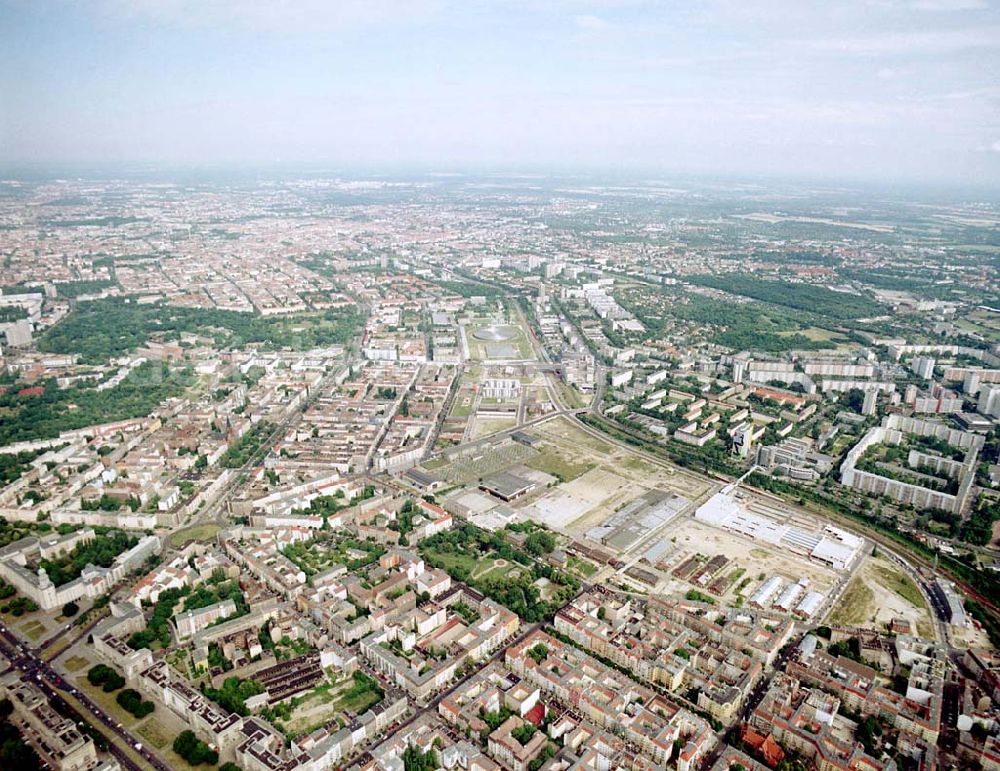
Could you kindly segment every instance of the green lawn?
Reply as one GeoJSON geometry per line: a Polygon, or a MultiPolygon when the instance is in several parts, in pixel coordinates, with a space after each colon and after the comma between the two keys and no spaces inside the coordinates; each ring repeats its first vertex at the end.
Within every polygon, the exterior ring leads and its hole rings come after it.
{"type": "Polygon", "coordinates": [[[337,705],[341,710],[351,710],[360,716],[372,706],[380,701],[380,696],[375,690],[365,690],[364,692],[340,699],[337,705]]]}
{"type": "Polygon", "coordinates": [[[376,681],[356,671],[352,677],[353,682],[347,689],[339,694],[340,698],[336,701],[336,707],[341,710],[349,710],[359,715],[363,713],[370,707],[380,701],[383,696],[376,681]]]}
{"type": "Polygon", "coordinates": [[[584,407],[590,400],[590,396],[583,394],[575,388],[563,382],[562,380],[556,379],[555,386],[562,400],[569,409],[579,409],[584,407]]]}
{"type": "Polygon", "coordinates": [[[565,455],[554,449],[548,449],[525,461],[525,465],[529,467],[557,477],[564,482],[568,482],[582,475],[594,467],[593,463],[575,463],[566,459],[565,455]]]}
{"type": "Polygon", "coordinates": [[[909,577],[886,565],[874,565],[875,571],[880,581],[887,587],[916,607],[926,609],[927,606],[923,596],[916,585],[909,577]]]}
{"type": "Polygon", "coordinates": [[[463,418],[468,417],[473,413],[474,401],[470,399],[469,404],[463,404],[461,398],[458,398],[454,403],[450,415],[452,417],[463,418]]]}
{"type": "Polygon", "coordinates": [[[449,552],[429,551],[428,554],[440,562],[440,563],[447,572],[457,567],[466,569],[470,575],[474,572],[478,565],[477,560],[470,555],[459,553],[449,552]]]}
{"type": "Polygon", "coordinates": [[[870,617],[873,604],[875,599],[872,591],[863,580],[854,576],[827,620],[829,624],[837,626],[851,626],[867,622],[870,617]]]}
{"type": "Polygon", "coordinates": [[[172,534],[169,539],[170,546],[174,547],[178,547],[189,540],[207,541],[212,539],[222,529],[219,525],[212,523],[205,523],[189,527],[178,531],[172,534]]]}
{"type": "Polygon", "coordinates": [[[98,704],[104,712],[126,727],[131,727],[139,721],[117,703],[116,699],[120,690],[109,693],[104,692],[102,688],[90,685],[85,673],[76,678],[77,687],[87,695],[90,699],[98,704]]]}
{"type": "Polygon", "coordinates": [[[488,419],[476,418],[476,422],[473,433],[473,438],[477,438],[489,435],[512,428],[516,425],[516,420],[512,419],[488,419]]]}
{"type": "Polygon", "coordinates": [[[161,749],[167,745],[171,740],[163,726],[154,718],[151,718],[136,730],[136,731],[147,743],[156,749],[161,749]]]}
{"type": "Polygon", "coordinates": [[[567,562],[567,567],[586,578],[590,578],[599,571],[599,567],[590,561],[570,556],[567,562]]]}
{"type": "Polygon", "coordinates": [[[500,579],[515,575],[523,571],[515,565],[508,564],[501,566],[496,566],[488,569],[474,576],[475,580],[483,580],[487,581],[500,579]]]}

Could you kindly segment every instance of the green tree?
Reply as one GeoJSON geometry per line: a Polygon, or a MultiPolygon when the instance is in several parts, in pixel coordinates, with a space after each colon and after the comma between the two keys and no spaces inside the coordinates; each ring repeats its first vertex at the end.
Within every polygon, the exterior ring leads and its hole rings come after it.
{"type": "Polygon", "coordinates": [[[203,764],[214,765],[218,763],[218,753],[210,748],[206,743],[198,739],[196,735],[190,730],[185,730],[176,737],[172,745],[174,751],[190,765],[195,766],[203,764]]]}

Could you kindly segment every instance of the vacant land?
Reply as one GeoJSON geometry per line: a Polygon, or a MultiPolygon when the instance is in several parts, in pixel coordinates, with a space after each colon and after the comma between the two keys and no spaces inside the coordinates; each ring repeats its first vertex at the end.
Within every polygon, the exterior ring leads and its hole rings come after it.
{"type": "Polygon", "coordinates": [[[557,378],[553,378],[558,396],[567,407],[571,409],[580,409],[590,402],[590,395],[584,394],[563,382],[557,378]]]}
{"type": "Polygon", "coordinates": [[[568,421],[560,419],[546,422],[536,430],[549,436],[556,441],[561,440],[579,448],[588,449],[601,455],[610,455],[614,448],[609,444],[599,439],[568,421]]]}
{"type": "Polygon", "coordinates": [[[465,327],[465,337],[468,343],[470,357],[475,360],[486,361],[493,359],[528,359],[533,358],[531,345],[523,329],[515,324],[495,319],[478,319],[465,327]],[[505,339],[496,341],[480,340],[475,337],[475,333],[494,327],[511,336],[505,339]]]}
{"type": "Polygon", "coordinates": [[[581,531],[605,521],[618,503],[638,497],[643,491],[628,480],[601,468],[594,468],[570,482],[558,486],[535,501],[533,505],[524,509],[524,514],[530,519],[539,521],[556,530],[569,529],[581,531]]]}
{"type": "MultiPolygon", "coordinates": [[[[796,582],[803,577],[809,579],[809,589],[823,593],[831,591],[836,584],[838,576],[833,570],[813,561],[790,553],[783,548],[749,540],[739,535],[698,522],[692,518],[679,518],[676,523],[668,526],[665,534],[673,539],[678,551],[672,562],[678,564],[690,554],[699,553],[709,558],[718,555],[725,555],[735,565],[744,570],[744,575],[752,579],[738,591],[748,598],[762,582],[773,576],[779,576],[789,582],[796,582]]],[[[733,588],[734,594],[740,581],[733,588]]]]}
{"type": "Polygon", "coordinates": [[[871,618],[874,607],[874,593],[861,577],[854,577],[827,619],[831,625],[846,626],[852,626],[865,623],[871,618]]]}
{"type": "Polygon", "coordinates": [[[492,434],[512,428],[516,425],[516,419],[480,418],[476,417],[471,438],[476,439],[492,434]]]}
{"type": "Polygon", "coordinates": [[[584,559],[570,556],[568,559],[567,566],[570,571],[589,579],[598,572],[599,568],[596,564],[584,559]]]}
{"type": "Polygon", "coordinates": [[[913,623],[919,635],[931,638],[934,634],[930,611],[924,598],[916,584],[893,564],[883,558],[872,558],[865,562],[828,618],[829,624],[848,625],[874,623],[882,626],[897,618],[906,619],[913,623]]]}
{"type": "Polygon", "coordinates": [[[927,606],[923,596],[916,585],[909,577],[885,564],[874,564],[873,569],[878,578],[880,583],[916,607],[926,609],[927,606]]]}
{"type": "Polygon", "coordinates": [[[457,458],[434,471],[434,476],[452,484],[465,484],[524,462],[528,458],[534,455],[535,451],[516,443],[505,441],[494,447],[490,447],[477,454],[457,458]]]}
{"type": "Polygon", "coordinates": [[[178,547],[190,540],[207,541],[215,537],[220,530],[220,526],[210,523],[195,525],[176,532],[170,536],[169,542],[172,547],[178,547]]]}
{"type": "Polygon", "coordinates": [[[556,448],[547,447],[537,455],[525,461],[525,465],[556,477],[561,481],[566,482],[571,481],[582,475],[594,467],[595,463],[579,462],[574,462],[567,459],[565,455],[556,448]]]}

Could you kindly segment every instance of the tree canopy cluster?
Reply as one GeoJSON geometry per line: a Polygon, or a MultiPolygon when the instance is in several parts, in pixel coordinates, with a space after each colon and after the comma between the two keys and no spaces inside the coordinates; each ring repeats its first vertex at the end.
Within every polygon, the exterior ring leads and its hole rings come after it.
{"type": "Polygon", "coordinates": [[[201,740],[190,730],[185,730],[176,737],[172,746],[174,751],[190,765],[195,766],[203,764],[215,766],[218,762],[218,753],[201,740]]]}
{"type": "MultiPolygon", "coordinates": [[[[577,579],[537,560],[529,553],[512,545],[505,537],[503,531],[489,532],[469,523],[462,523],[451,530],[437,534],[421,542],[420,549],[421,555],[429,565],[446,570],[454,579],[467,583],[508,608],[529,623],[540,621],[552,615],[559,606],[579,590],[577,579]],[[448,559],[449,554],[466,555],[476,563],[491,558],[500,558],[523,567],[516,574],[508,573],[501,575],[488,573],[476,578],[472,578],[472,571],[462,562],[448,559]],[[543,600],[535,581],[543,577],[552,582],[554,591],[548,600],[543,600]]],[[[547,544],[535,541],[535,548],[542,548],[547,544]]]]}
{"type": "Polygon", "coordinates": [[[800,311],[819,314],[837,320],[846,321],[883,314],[888,310],[879,303],[863,295],[836,292],[824,286],[761,279],[745,273],[731,273],[722,275],[705,275],[688,278],[692,283],[713,288],[800,311]]]}
{"type": "Polygon", "coordinates": [[[39,563],[46,571],[53,585],[60,586],[77,578],[88,564],[106,568],[112,565],[116,557],[138,544],[138,538],[120,530],[112,530],[105,534],[99,534],[91,541],[78,543],[70,554],[52,559],[43,559],[39,563]]]}
{"type": "Polygon", "coordinates": [[[140,719],[150,714],[155,710],[155,706],[153,702],[144,700],[139,692],[133,689],[125,689],[117,695],[116,700],[120,706],[135,717],[140,719]]]}
{"type": "Polygon", "coordinates": [[[207,686],[203,687],[204,695],[227,710],[246,717],[249,713],[245,703],[248,698],[263,693],[265,689],[261,682],[251,679],[241,679],[235,676],[226,678],[221,688],[217,689],[207,686]]]}
{"type": "Polygon", "coordinates": [[[239,468],[252,459],[262,459],[268,450],[262,444],[275,429],[274,425],[266,421],[261,421],[252,427],[230,447],[226,451],[219,460],[219,464],[224,468],[239,468]]]}
{"type": "Polygon", "coordinates": [[[0,487],[4,487],[17,479],[31,468],[31,462],[40,456],[49,451],[49,447],[37,450],[27,450],[16,453],[6,453],[0,454],[0,487]]]}
{"type": "Polygon", "coordinates": [[[61,432],[99,424],[147,416],[166,399],[180,395],[193,381],[191,371],[183,370],[173,373],[162,362],[146,362],[136,368],[118,385],[103,391],[81,383],[60,390],[54,378],[39,382],[44,391],[40,394],[12,389],[0,396],[0,414],[4,414],[4,420],[0,422],[0,444],[57,437],[61,432]]]}
{"type": "Polygon", "coordinates": [[[184,611],[188,611],[208,606],[227,599],[232,599],[237,608],[236,615],[244,615],[250,611],[237,581],[232,580],[214,583],[202,584],[192,590],[185,599],[183,607],[184,611]]]}
{"type": "Polygon", "coordinates": [[[88,671],[87,676],[88,682],[95,686],[101,686],[104,692],[109,693],[124,687],[126,683],[125,679],[114,669],[104,664],[97,664],[88,671]]]}
{"type": "Polygon", "coordinates": [[[42,767],[42,762],[29,743],[24,741],[19,730],[9,719],[13,712],[13,706],[8,699],[3,699],[0,703],[0,767],[7,769],[18,769],[18,771],[39,771],[42,767]]]}
{"type": "Polygon", "coordinates": [[[195,333],[212,337],[216,346],[223,348],[240,348],[254,343],[269,348],[306,349],[349,342],[354,338],[363,318],[359,308],[352,306],[327,310],[320,314],[297,314],[291,317],[264,317],[257,314],[215,309],[171,307],[165,304],[139,304],[123,298],[115,297],[82,302],[65,318],[45,333],[38,341],[39,349],[56,353],[77,353],[85,363],[102,363],[145,345],[155,336],[167,340],[176,340],[186,333],[195,333]]]}
{"type": "Polygon", "coordinates": [[[425,752],[415,745],[410,745],[405,749],[402,757],[404,769],[404,771],[435,771],[439,766],[437,758],[437,754],[433,749],[429,749],[425,752]]]}
{"type": "Polygon", "coordinates": [[[126,643],[133,649],[152,648],[153,642],[158,642],[163,647],[169,646],[171,640],[170,621],[181,598],[187,595],[190,591],[189,586],[175,589],[169,589],[161,593],[153,610],[153,614],[144,630],[133,633],[126,643]]]}

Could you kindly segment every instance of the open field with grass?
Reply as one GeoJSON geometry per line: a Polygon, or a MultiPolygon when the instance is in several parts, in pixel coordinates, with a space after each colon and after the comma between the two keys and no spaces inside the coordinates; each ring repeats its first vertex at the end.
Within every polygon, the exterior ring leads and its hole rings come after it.
{"type": "Polygon", "coordinates": [[[585,578],[590,578],[598,572],[599,568],[596,564],[588,560],[571,556],[567,561],[567,566],[569,570],[585,578]]]}
{"type": "Polygon", "coordinates": [[[381,697],[377,691],[372,688],[359,689],[352,685],[340,697],[335,704],[339,709],[352,712],[358,715],[362,714],[372,706],[380,701],[381,697]]]}
{"type": "Polygon", "coordinates": [[[856,576],[850,582],[834,608],[827,618],[827,623],[839,626],[851,626],[865,623],[870,619],[874,606],[874,593],[862,579],[856,576]]]}
{"type": "Polygon", "coordinates": [[[484,579],[491,580],[512,577],[524,572],[525,568],[512,563],[505,559],[497,558],[498,559],[486,560],[481,560],[472,574],[472,579],[484,579]]]}
{"type": "Polygon", "coordinates": [[[350,720],[341,714],[349,711],[357,715],[362,714],[381,699],[381,695],[375,682],[364,676],[357,677],[353,676],[336,682],[325,682],[307,693],[294,697],[288,704],[291,710],[289,719],[277,719],[277,723],[286,734],[293,737],[308,733],[336,719],[342,726],[350,720]]]}
{"type": "Polygon", "coordinates": [[[136,729],[136,733],[144,739],[149,745],[158,750],[167,746],[172,740],[163,726],[157,721],[155,717],[150,717],[145,723],[136,729]]]}
{"type": "Polygon", "coordinates": [[[487,448],[476,454],[459,457],[434,470],[434,476],[453,484],[465,484],[522,463],[528,458],[534,455],[535,451],[517,443],[506,441],[495,447],[487,448]]]}
{"type": "Polygon", "coordinates": [[[790,330],[778,333],[781,336],[788,337],[796,334],[800,334],[813,341],[821,342],[834,341],[838,343],[846,343],[850,342],[848,338],[841,334],[831,330],[820,327],[811,326],[800,330],[790,330]]]}
{"type": "Polygon", "coordinates": [[[127,728],[134,726],[139,722],[133,715],[125,710],[117,703],[116,698],[120,690],[107,693],[99,686],[92,686],[86,677],[86,671],[82,671],[75,679],[76,687],[83,692],[101,708],[107,714],[127,728]]]}
{"type": "Polygon", "coordinates": [[[992,313],[988,311],[976,311],[965,318],[956,321],[956,326],[965,331],[975,333],[981,335],[986,339],[992,342],[1000,341],[1000,314],[992,313]]]}
{"type": "Polygon", "coordinates": [[[22,625],[19,629],[32,641],[37,641],[45,635],[46,629],[44,624],[36,620],[33,620],[22,625]]]}
{"type": "Polygon", "coordinates": [[[207,541],[213,539],[220,530],[220,526],[212,523],[204,523],[185,528],[176,532],[170,536],[169,543],[171,547],[178,547],[190,540],[207,541]]]}
{"type": "Polygon", "coordinates": [[[875,564],[874,571],[882,585],[890,589],[895,593],[916,607],[926,609],[927,605],[922,594],[912,579],[888,565],[882,564],[875,564]]]}
{"type": "Polygon", "coordinates": [[[600,455],[609,455],[614,449],[611,445],[595,437],[579,428],[568,420],[551,420],[535,428],[534,432],[558,442],[560,440],[564,443],[580,448],[589,450],[600,455]]]}
{"type": "Polygon", "coordinates": [[[715,484],[709,479],[683,470],[668,463],[656,461],[627,446],[612,444],[586,431],[576,423],[566,418],[560,417],[535,426],[529,432],[546,442],[546,450],[559,455],[563,462],[573,466],[593,466],[591,472],[612,468],[616,474],[646,489],[657,488],[673,492],[692,500],[698,499],[715,484]]]}
{"type": "Polygon", "coordinates": [[[473,414],[475,407],[475,397],[468,393],[459,393],[453,402],[451,411],[449,415],[456,418],[466,418],[473,414]]]}
{"type": "Polygon", "coordinates": [[[202,765],[196,767],[192,766],[172,750],[172,738],[170,743],[160,751],[160,754],[172,770],[177,771],[194,771],[194,769],[201,769],[201,771],[207,771],[213,767],[202,765]]]}
{"type": "Polygon", "coordinates": [[[570,461],[556,448],[547,447],[538,454],[526,460],[524,464],[529,467],[546,473],[556,477],[561,481],[566,482],[575,479],[593,468],[595,464],[586,462],[580,463],[570,461]]]}
{"type": "Polygon", "coordinates": [[[71,656],[64,662],[63,667],[68,671],[73,673],[77,672],[86,667],[90,664],[87,660],[77,656],[71,656]]]}
{"type": "Polygon", "coordinates": [[[579,409],[584,407],[589,403],[591,396],[583,393],[568,385],[558,378],[554,377],[555,388],[561,401],[570,409],[579,409]]]}
{"type": "Polygon", "coordinates": [[[456,569],[468,571],[470,575],[478,568],[478,562],[474,557],[468,554],[452,552],[441,552],[428,550],[428,553],[437,558],[444,569],[450,572],[456,569]]]}
{"type": "Polygon", "coordinates": [[[476,417],[471,438],[476,439],[492,434],[512,428],[517,424],[514,418],[509,419],[495,418],[480,418],[476,417]]]}
{"type": "Polygon", "coordinates": [[[828,623],[845,625],[873,623],[877,625],[884,625],[897,618],[906,619],[912,622],[921,636],[933,636],[933,625],[930,610],[916,583],[888,560],[879,557],[867,559],[828,618],[828,623]]]}

